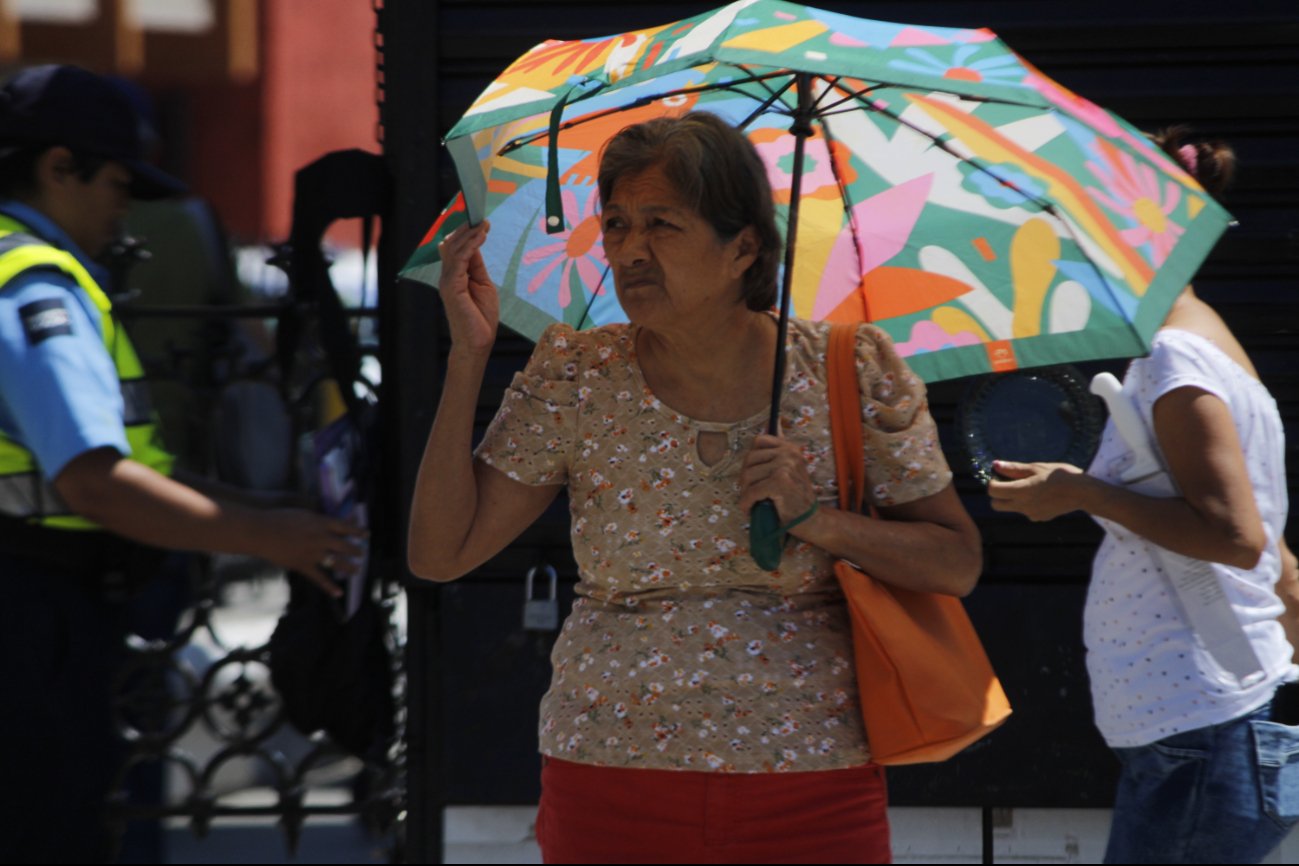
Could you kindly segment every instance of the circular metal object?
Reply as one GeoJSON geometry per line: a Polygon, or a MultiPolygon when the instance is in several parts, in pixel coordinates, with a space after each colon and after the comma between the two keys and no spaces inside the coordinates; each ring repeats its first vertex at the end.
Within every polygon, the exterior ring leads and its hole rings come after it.
{"type": "Polygon", "coordinates": [[[1072,364],[986,376],[976,382],[965,394],[957,410],[957,430],[974,475],[985,484],[995,477],[992,467],[994,459],[1020,462],[1064,462],[1086,469],[1097,449],[1105,419],[1101,401],[1089,392],[1087,380],[1072,364]]]}

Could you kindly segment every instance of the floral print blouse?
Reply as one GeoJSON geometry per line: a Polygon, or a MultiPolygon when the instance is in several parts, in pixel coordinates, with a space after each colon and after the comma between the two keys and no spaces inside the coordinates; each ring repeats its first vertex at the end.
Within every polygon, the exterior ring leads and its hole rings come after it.
{"type": "MultiPolygon", "coordinates": [[[[740,467],[754,437],[764,430],[768,411],[736,423],[703,422],[684,416],[656,398],[640,374],[632,325],[613,325],[579,333],[557,324],[545,331],[525,370],[517,374],[475,455],[511,478],[530,485],[567,484],[574,551],[580,574],[577,599],[552,650],[553,679],[541,706],[540,747],[544,755],[601,766],[736,772],[827,770],[860,765],[869,761],[854,676],[849,624],[828,553],[792,538],[778,571],[762,571],[747,553],[748,517],[738,507],[740,467]],[[698,457],[697,437],[707,430],[726,434],[731,450],[709,466],[698,457]]],[[[876,506],[900,504],[940,492],[951,480],[921,384],[896,354],[888,337],[874,326],[860,325],[857,336],[857,368],[861,385],[868,480],[876,506]]],[[[781,407],[783,435],[800,443],[821,504],[835,508],[838,496],[825,386],[826,324],[792,319],[788,335],[786,388],[781,407]]]]}

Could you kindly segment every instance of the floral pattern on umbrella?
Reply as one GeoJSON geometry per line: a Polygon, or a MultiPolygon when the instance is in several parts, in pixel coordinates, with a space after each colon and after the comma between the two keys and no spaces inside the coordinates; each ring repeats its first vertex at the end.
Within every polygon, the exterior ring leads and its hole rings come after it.
{"type": "Polygon", "coordinates": [[[775,0],[740,0],[720,9],[670,24],[602,38],[544,42],[517,60],[483,93],[447,137],[465,190],[439,218],[409,263],[404,275],[437,284],[437,241],[475,213],[491,218],[494,229],[482,252],[503,291],[502,321],[533,339],[554,320],[585,328],[623,320],[599,243],[595,178],[601,146],[620,128],[653,117],[706,109],[745,130],[767,166],[781,220],[796,204],[799,219],[790,297],[795,314],[816,319],[873,321],[890,334],[915,371],[928,381],[1009,369],[1144,353],[1153,333],[1230,218],[1199,186],[1130,124],[1051,80],[985,29],[947,28],[872,21],[775,0]],[[795,75],[810,77],[816,113],[806,145],[800,202],[791,202],[795,75]]]}

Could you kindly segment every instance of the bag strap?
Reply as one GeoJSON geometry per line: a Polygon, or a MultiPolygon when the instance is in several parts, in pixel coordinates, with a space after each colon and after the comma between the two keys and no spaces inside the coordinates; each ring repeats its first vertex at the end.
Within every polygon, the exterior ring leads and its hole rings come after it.
{"type": "Polygon", "coordinates": [[[857,325],[852,323],[836,323],[831,325],[826,360],[827,380],[833,448],[835,455],[840,509],[860,512],[865,498],[865,477],[864,450],[861,423],[861,399],[856,367],[855,349],[857,325]]]}

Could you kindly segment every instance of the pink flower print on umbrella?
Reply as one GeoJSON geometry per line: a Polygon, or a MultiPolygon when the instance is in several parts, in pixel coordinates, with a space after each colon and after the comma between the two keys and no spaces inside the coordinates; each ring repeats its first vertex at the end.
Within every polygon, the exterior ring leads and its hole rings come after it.
{"type": "Polygon", "coordinates": [[[1159,273],[1192,273],[1227,224],[1228,214],[1130,124],[1043,76],[988,30],[953,29],[874,21],[790,4],[755,0],[677,22],[569,44],[545,43],[513,64],[447,136],[466,196],[422,243],[402,274],[435,286],[440,280],[439,242],[472,212],[492,219],[501,239],[483,247],[489,268],[503,275],[502,324],[536,340],[554,320],[582,329],[627,321],[612,290],[592,297],[603,262],[589,197],[601,148],[609,136],[635,121],[681,113],[689,102],[744,130],[762,153],[782,223],[796,207],[801,225],[789,277],[792,307],[799,316],[874,322],[910,349],[917,374],[929,382],[1003,369],[998,358],[1014,360],[1019,340],[1027,340],[1023,361],[1031,366],[1144,353],[1161,314],[1183,286],[1159,273]],[[1049,221],[1056,254],[1011,254],[1007,237],[1033,219],[1049,221]],[[926,247],[947,248],[987,283],[985,292],[921,261],[926,247]],[[799,203],[791,202],[794,130],[809,129],[799,203]],[[1102,140],[1154,172],[1157,180],[1098,152],[1102,140]],[[858,207],[887,191],[898,194],[877,199],[869,222],[856,218],[858,207]],[[1093,320],[1084,316],[1093,300],[1108,314],[1093,320]],[[966,344],[991,339],[986,359],[966,344]],[[790,124],[802,101],[810,122],[790,124]],[[545,238],[546,225],[573,231],[545,238]],[[991,243],[1006,267],[987,257],[991,243]],[[552,143],[547,120],[557,120],[552,143]]]}
{"type": "Polygon", "coordinates": [[[1043,74],[1027,61],[1019,59],[1029,71],[1023,82],[1045,97],[1050,103],[1079,120],[1103,137],[1097,140],[1121,140],[1157,163],[1167,171],[1180,172],[1180,167],[1142,135],[1135,134],[1114,115],[1049,78],[1043,74]]]}
{"type": "Polygon", "coordinates": [[[546,259],[551,259],[529,280],[526,288],[529,294],[535,294],[555,271],[562,265],[557,295],[559,307],[566,310],[572,299],[572,278],[575,270],[582,286],[597,294],[603,294],[601,283],[607,264],[603,248],[600,219],[596,210],[597,188],[591,187],[579,211],[576,193],[569,189],[562,190],[565,213],[578,215],[576,219],[565,220],[572,228],[558,234],[544,236],[554,241],[526,252],[522,259],[523,265],[534,265],[546,259]]]}
{"type": "Polygon", "coordinates": [[[865,320],[865,310],[854,310],[851,315],[856,318],[837,318],[833,315],[843,302],[860,289],[864,276],[887,262],[904,248],[924,208],[932,183],[932,175],[923,176],[891,187],[854,206],[852,218],[858,228],[857,232],[841,232],[836,239],[823,269],[813,308],[809,311],[813,319],[842,321],[865,320]]]}
{"type": "MultiPolygon", "coordinates": [[[[851,162],[851,156],[847,148],[836,140],[828,149],[819,129],[807,140],[801,191],[803,198],[826,198],[838,200],[840,196],[840,181],[847,186],[857,181],[857,173],[851,162]]],[[[762,128],[751,131],[748,136],[767,167],[775,202],[788,205],[791,191],[794,148],[793,139],[785,130],[777,128],[762,128]]]]}
{"type": "Polygon", "coordinates": [[[1182,190],[1178,184],[1166,179],[1162,183],[1154,168],[1140,164],[1108,142],[1102,141],[1097,144],[1104,158],[1104,165],[1089,160],[1085,165],[1104,185],[1104,189],[1089,186],[1087,190],[1094,199],[1113,211],[1129,218],[1135,224],[1119,232],[1123,240],[1136,247],[1144,247],[1153,265],[1157,267],[1163,263],[1185,230],[1169,218],[1182,201],[1182,190]]]}

